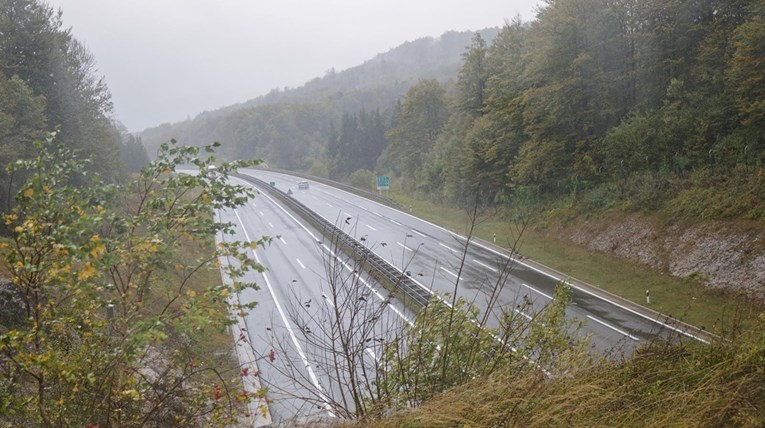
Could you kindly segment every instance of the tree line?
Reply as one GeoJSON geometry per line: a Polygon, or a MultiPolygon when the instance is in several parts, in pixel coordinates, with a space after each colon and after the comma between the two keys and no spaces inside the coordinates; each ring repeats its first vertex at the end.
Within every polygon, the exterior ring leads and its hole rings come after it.
{"type": "MultiPolygon", "coordinates": [[[[353,69],[328,75],[295,90],[277,91],[243,106],[209,113],[176,125],[167,124],[142,133],[150,150],[172,137],[194,145],[216,140],[226,143],[221,155],[226,158],[262,158],[271,166],[304,171],[341,180],[384,174],[393,176],[393,186],[444,202],[461,203],[466,195],[500,207],[522,200],[567,200],[602,207],[625,202],[640,207],[655,207],[662,200],[657,194],[673,195],[682,183],[695,182],[702,188],[719,185],[721,177],[734,205],[745,199],[762,199],[765,193],[739,194],[743,188],[765,189],[765,183],[752,171],[761,169],[765,146],[765,109],[762,100],[765,95],[765,21],[762,3],[752,0],[645,1],[629,0],[550,0],[543,3],[534,22],[509,21],[499,32],[485,30],[475,35],[462,56],[462,64],[449,75],[449,60],[427,50],[447,49],[439,43],[408,43],[353,69]],[[427,60],[426,71],[416,74],[412,52],[427,60]],[[404,74],[384,74],[401,67],[411,70],[404,74]]],[[[444,40],[449,45],[462,38],[457,32],[444,40]]],[[[751,206],[737,206],[730,215],[739,215],[751,206]]],[[[751,216],[765,218],[765,206],[751,216]]]]}
{"type": "MultiPolygon", "coordinates": [[[[113,179],[125,172],[138,169],[149,160],[138,139],[131,139],[124,128],[112,119],[112,101],[106,83],[97,73],[94,56],[63,25],[61,12],[38,0],[0,0],[0,106],[0,165],[5,166],[22,159],[30,159],[36,155],[36,150],[30,142],[44,138],[49,131],[58,131],[55,140],[94,159],[90,169],[113,179]]],[[[4,202],[9,200],[14,185],[20,183],[4,171],[0,173],[0,190],[4,202]]]]}
{"type": "Polygon", "coordinates": [[[490,45],[477,35],[463,57],[464,61],[456,83],[451,87],[432,80],[421,81],[404,96],[397,125],[386,133],[389,143],[377,166],[400,177],[404,188],[429,194],[439,199],[457,201],[465,195],[480,195],[486,203],[503,204],[523,195],[550,196],[579,195],[581,190],[609,186],[618,193],[631,178],[637,177],[659,190],[699,169],[721,172],[742,168],[761,168],[765,149],[765,50],[765,7],[757,1],[702,1],[550,0],[540,9],[537,20],[527,25],[516,20],[507,24],[490,45]]]}

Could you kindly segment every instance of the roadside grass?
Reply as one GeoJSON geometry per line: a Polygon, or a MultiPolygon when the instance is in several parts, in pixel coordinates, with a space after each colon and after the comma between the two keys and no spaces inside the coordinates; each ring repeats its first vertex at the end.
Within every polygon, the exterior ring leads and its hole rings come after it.
{"type": "Polygon", "coordinates": [[[763,426],[765,422],[765,372],[762,368],[765,357],[765,345],[762,341],[763,323],[758,321],[757,327],[731,341],[719,341],[707,346],[693,341],[670,344],[658,340],[638,350],[631,358],[621,361],[602,360],[561,377],[553,378],[505,369],[457,387],[414,408],[398,412],[377,420],[362,421],[355,426],[376,427],[458,427],[503,426],[543,427],[556,426],[630,426],[653,427],[720,426],[763,426]]]}
{"type": "MultiPolygon", "coordinates": [[[[475,236],[489,242],[493,241],[493,234],[496,233],[496,244],[508,249],[516,243],[520,254],[572,277],[596,286],[627,299],[696,326],[702,327],[717,334],[730,334],[735,329],[746,327],[758,308],[745,299],[701,286],[695,280],[674,277],[656,272],[629,260],[590,251],[570,243],[550,238],[531,228],[526,228],[519,240],[517,225],[504,221],[496,215],[479,218],[475,230],[475,236]],[[650,292],[650,304],[646,304],[646,289],[650,292]]],[[[405,211],[458,233],[465,235],[469,223],[467,213],[463,210],[439,205],[429,201],[393,192],[391,196],[405,211]]]]}

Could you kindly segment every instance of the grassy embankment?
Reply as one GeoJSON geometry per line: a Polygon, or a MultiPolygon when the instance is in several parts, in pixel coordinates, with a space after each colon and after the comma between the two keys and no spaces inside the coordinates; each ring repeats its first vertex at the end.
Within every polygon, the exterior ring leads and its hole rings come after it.
{"type": "Polygon", "coordinates": [[[532,427],[571,426],[678,427],[703,426],[727,426],[760,427],[765,423],[765,344],[762,340],[763,326],[761,322],[756,330],[731,342],[719,342],[709,346],[691,342],[680,345],[653,343],[625,361],[602,361],[592,366],[572,372],[565,377],[548,379],[529,373],[521,374],[504,370],[455,388],[413,409],[404,410],[379,420],[364,421],[361,425],[368,427],[457,427],[514,426],[532,427]]]}

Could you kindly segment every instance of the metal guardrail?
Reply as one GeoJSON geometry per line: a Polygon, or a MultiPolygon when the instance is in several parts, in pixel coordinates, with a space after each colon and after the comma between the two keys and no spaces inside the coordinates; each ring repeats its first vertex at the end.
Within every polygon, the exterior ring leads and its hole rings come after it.
{"type": "Polygon", "coordinates": [[[276,197],[301,217],[310,223],[320,231],[322,235],[344,251],[359,263],[379,282],[411,309],[418,310],[426,306],[432,297],[432,292],[417,284],[403,272],[380,257],[360,242],[301,203],[286,193],[257,178],[247,175],[237,173],[232,176],[251,182],[263,190],[276,197]]]}

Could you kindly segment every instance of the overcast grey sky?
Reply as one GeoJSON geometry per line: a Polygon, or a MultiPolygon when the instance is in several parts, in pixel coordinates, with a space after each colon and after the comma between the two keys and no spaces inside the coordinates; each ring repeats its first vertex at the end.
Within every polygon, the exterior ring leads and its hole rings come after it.
{"type": "Polygon", "coordinates": [[[100,74],[104,76],[112,93],[116,117],[133,132],[165,122],[175,122],[204,111],[254,98],[274,88],[297,87],[333,68],[340,71],[357,65],[404,42],[427,36],[437,36],[449,30],[473,30],[500,25],[519,14],[525,22],[534,19],[537,0],[148,0],[47,0],[50,5],[62,8],[64,23],[73,33],[94,54],[100,74]]]}

